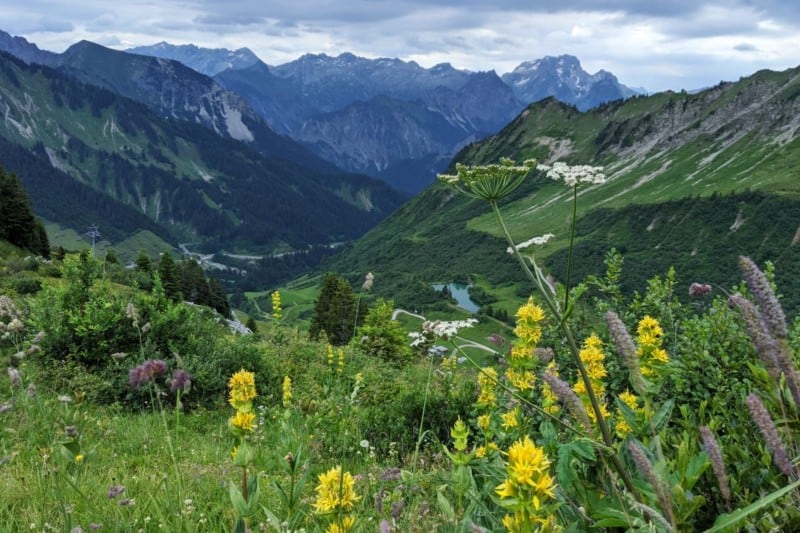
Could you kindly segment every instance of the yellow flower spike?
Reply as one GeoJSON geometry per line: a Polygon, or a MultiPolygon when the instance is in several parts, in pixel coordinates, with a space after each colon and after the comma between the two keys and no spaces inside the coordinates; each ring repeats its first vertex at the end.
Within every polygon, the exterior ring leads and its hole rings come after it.
{"type": "Polygon", "coordinates": [[[342,518],[341,527],[338,523],[334,522],[331,523],[326,530],[326,533],[344,533],[348,532],[352,530],[355,523],[355,518],[350,516],[346,516],[342,518]]]}
{"type": "Polygon", "coordinates": [[[338,510],[349,511],[360,498],[355,492],[355,481],[352,475],[348,472],[342,473],[341,466],[337,466],[318,476],[319,483],[315,489],[317,494],[314,506],[317,513],[325,513],[338,510]]]}
{"type": "Polygon", "coordinates": [[[272,315],[273,319],[278,320],[282,319],[282,314],[281,297],[279,291],[275,291],[271,294],[272,308],[272,315]]]}
{"type": "Polygon", "coordinates": [[[85,456],[82,454],[77,454],[75,457],[75,461],[78,465],[79,464],[83,463],[85,456]]]}
{"type": "Polygon", "coordinates": [[[502,423],[502,427],[507,430],[518,426],[518,422],[519,408],[515,407],[513,410],[503,414],[501,414],[502,423]]]}
{"type": "Polygon", "coordinates": [[[506,503],[506,508],[515,510],[514,515],[508,515],[503,521],[504,525],[511,531],[520,530],[520,526],[529,525],[531,521],[541,523],[548,518],[542,515],[543,504],[554,497],[555,483],[549,472],[550,462],[543,449],[536,446],[527,435],[512,444],[507,453],[506,480],[495,488],[496,494],[503,500],[511,500],[506,503]]]}
{"type": "Polygon", "coordinates": [[[228,384],[230,389],[229,398],[230,405],[239,411],[250,411],[252,408],[252,401],[257,395],[255,385],[255,373],[242,369],[234,374],[230,379],[228,384]]]}
{"type": "Polygon", "coordinates": [[[485,414],[477,417],[477,424],[480,429],[485,432],[489,430],[490,426],[491,418],[489,414],[485,414]]]}
{"type": "Polygon", "coordinates": [[[327,347],[327,362],[329,367],[333,367],[334,357],[334,350],[332,345],[328,344],[327,347]]]}
{"type": "Polygon", "coordinates": [[[251,412],[238,411],[229,421],[233,428],[246,432],[250,432],[254,431],[255,425],[255,414],[251,412]]]}
{"type": "Polygon", "coordinates": [[[287,408],[291,406],[292,394],[292,380],[288,375],[284,377],[282,388],[282,405],[287,408]]]}
{"type": "Polygon", "coordinates": [[[476,404],[480,407],[489,407],[494,405],[496,401],[496,393],[497,373],[495,369],[491,367],[487,367],[482,369],[477,378],[480,391],[476,404]]]}

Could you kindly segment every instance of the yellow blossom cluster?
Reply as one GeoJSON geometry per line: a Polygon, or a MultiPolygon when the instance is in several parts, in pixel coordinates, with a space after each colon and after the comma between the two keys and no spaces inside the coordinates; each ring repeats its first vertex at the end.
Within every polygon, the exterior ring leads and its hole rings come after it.
{"type": "Polygon", "coordinates": [[[355,522],[354,518],[350,516],[346,516],[342,518],[341,523],[333,522],[330,524],[326,530],[326,533],[345,533],[353,530],[355,522]]]}
{"type": "Polygon", "coordinates": [[[487,367],[482,369],[478,376],[478,383],[480,391],[476,404],[479,407],[493,407],[497,399],[496,393],[497,381],[497,371],[491,367],[487,367]]]}
{"type": "Polygon", "coordinates": [[[355,481],[352,475],[348,472],[342,473],[342,466],[337,466],[323,473],[318,476],[319,483],[316,488],[316,498],[314,504],[315,509],[317,513],[329,513],[339,511],[348,512],[353,509],[354,505],[360,498],[355,491],[355,481]]]}
{"type": "Polygon", "coordinates": [[[334,350],[332,345],[328,344],[327,347],[327,359],[328,367],[331,368],[333,367],[334,359],[334,350]]]}
{"type": "Polygon", "coordinates": [[[232,407],[241,412],[250,412],[252,409],[252,400],[257,396],[255,385],[255,376],[253,372],[246,371],[242,369],[234,374],[230,379],[228,384],[229,388],[229,402],[232,407]]]}
{"type": "Polygon", "coordinates": [[[535,375],[532,371],[519,369],[511,367],[506,371],[505,375],[511,385],[520,391],[523,392],[532,388],[535,381],[535,375]]]}
{"type": "Polygon", "coordinates": [[[271,293],[272,309],[272,315],[273,319],[278,320],[282,319],[282,309],[280,291],[275,291],[271,293]]]}
{"type": "MultiPolygon", "coordinates": [[[[605,390],[605,386],[603,380],[607,375],[607,371],[604,365],[605,356],[603,350],[603,342],[596,334],[592,333],[584,342],[583,346],[579,353],[579,356],[585,367],[592,388],[599,403],[601,412],[604,418],[609,416],[604,396],[605,390]]],[[[590,403],[585,381],[579,377],[573,387],[573,391],[578,395],[585,407],[588,415],[592,422],[596,424],[596,414],[590,403]]]]}
{"type": "Polygon", "coordinates": [[[543,449],[535,445],[527,435],[512,444],[507,453],[506,480],[496,487],[495,491],[501,499],[501,505],[511,512],[503,518],[503,525],[510,531],[531,531],[531,524],[545,524],[549,522],[548,511],[544,508],[550,499],[554,498],[555,482],[549,472],[550,462],[543,449]]]}
{"type": "MultiPolygon", "coordinates": [[[[550,414],[556,414],[560,409],[557,397],[548,383],[544,382],[542,384],[542,407],[544,411],[550,414]]],[[[545,369],[546,372],[556,377],[559,377],[558,369],[555,361],[553,358],[548,364],[545,369]]]]}
{"type": "Polygon", "coordinates": [[[666,351],[662,348],[663,336],[663,331],[657,319],[647,315],[640,320],[637,329],[637,356],[639,357],[641,370],[642,375],[649,378],[657,375],[656,370],[665,364],[669,362],[669,357],[666,351]]]}
{"type": "Polygon", "coordinates": [[[287,408],[291,406],[292,394],[292,380],[288,375],[284,377],[282,385],[282,405],[287,408]]]}
{"type": "Polygon", "coordinates": [[[502,423],[502,427],[507,430],[518,426],[519,408],[518,406],[513,409],[505,413],[501,414],[502,423]]]}
{"type": "MultiPolygon", "coordinates": [[[[628,407],[635,412],[641,412],[643,409],[638,406],[638,397],[627,389],[619,395],[619,399],[628,407]]],[[[632,429],[628,423],[620,416],[620,418],[615,425],[615,429],[618,435],[622,438],[624,438],[631,433],[632,429]]]]}
{"type": "Polygon", "coordinates": [[[545,315],[543,309],[538,305],[534,303],[531,297],[526,304],[522,305],[518,310],[516,314],[516,326],[514,330],[516,340],[512,348],[511,353],[512,364],[516,361],[520,362],[533,359],[535,349],[542,336],[542,331],[540,323],[544,320],[545,315]]]}

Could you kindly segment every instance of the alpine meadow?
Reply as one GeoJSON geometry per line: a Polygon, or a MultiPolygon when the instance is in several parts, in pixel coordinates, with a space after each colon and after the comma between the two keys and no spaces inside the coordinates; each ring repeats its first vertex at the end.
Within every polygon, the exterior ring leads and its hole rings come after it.
{"type": "MultiPolygon", "coordinates": [[[[306,54],[284,64],[268,65],[253,51],[160,43],[121,50],[83,39],[57,54],[0,30],[0,356],[7,370],[0,377],[0,531],[85,532],[371,532],[798,531],[800,522],[800,68],[761,71],[699,90],[648,91],[627,86],[605,69],[591,75],[572,54],[527,60],[506,74],[351,54],[306,54]]],[[[286,36],[313,30],[288,21],[275,26],[286,36]]]]}

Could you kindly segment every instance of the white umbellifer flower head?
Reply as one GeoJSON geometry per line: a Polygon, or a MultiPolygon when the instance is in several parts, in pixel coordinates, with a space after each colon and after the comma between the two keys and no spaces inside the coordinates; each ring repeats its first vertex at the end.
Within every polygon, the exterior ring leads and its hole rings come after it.
{"type": "Polygon", "coordinates": [[[563,162],[555,162],[551,167],[547,168],[547,177],[556,180],[563,180],[566,185],[570,187],[574,187],[581,183],[590,184],[604,184],[607,178],[603,172],[604,168],[600,166],[580,165],[571,166],[563,162]]]}
{"type": "MultiPolygon", "coordinates": [[[[539,246],[544,244],[554,237],[554,234],[548,233],[543,235],[535,237],[521,243],[519,243],[514,247],[518,250],[522,250],[532,245],[536,245],[539,246]]],[[[514,250],[510,247],[507,248],[507,253],[512,254],[514,250]]]]}

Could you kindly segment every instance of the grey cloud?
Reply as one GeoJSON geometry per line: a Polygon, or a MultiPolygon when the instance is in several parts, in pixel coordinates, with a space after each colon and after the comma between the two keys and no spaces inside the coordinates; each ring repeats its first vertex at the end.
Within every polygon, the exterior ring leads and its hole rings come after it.
{"type": "Polygon", "coordinates": [[[739,43],[734,46],[733,49],[739,51],[746,52],[750,52],[759,51],[758,47],[750,43],[739,43]]]}

